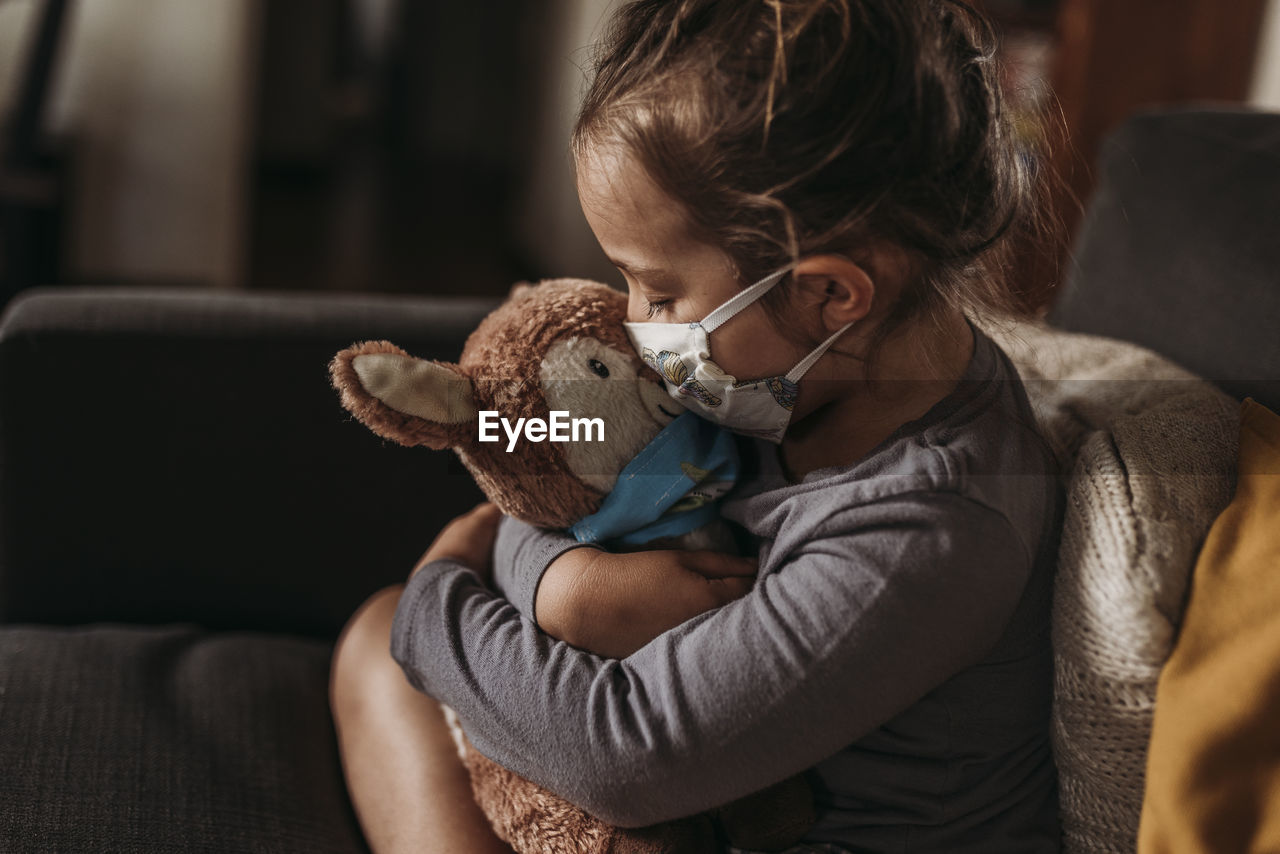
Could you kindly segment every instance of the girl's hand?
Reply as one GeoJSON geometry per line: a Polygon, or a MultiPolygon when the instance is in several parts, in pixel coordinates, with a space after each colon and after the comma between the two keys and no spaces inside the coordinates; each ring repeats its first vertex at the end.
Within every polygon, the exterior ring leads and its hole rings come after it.
{"type": "Polygon", "coordinates": [[[430,561],[445,558],[451,558],[473,570],[488,584],[492,578],[492,554],[498,524],[502,517],[501,511],[493,503],[485,502],[477,505],[470,511],[455,518],[444,527],[410,573],[410,579],[430,561]]]}
{"type": "Polygon", "coordinates": [[[664,632],[700,614],[722,606],[745,595],[751,588],[757,568],[757,560],[708,551],[657,550],[615,554],[591,548],[576,548],[562,554],[547,568],[537,590],[534,609],[541,630],[574,646],[608,658],[624,658],[664,632]]]}

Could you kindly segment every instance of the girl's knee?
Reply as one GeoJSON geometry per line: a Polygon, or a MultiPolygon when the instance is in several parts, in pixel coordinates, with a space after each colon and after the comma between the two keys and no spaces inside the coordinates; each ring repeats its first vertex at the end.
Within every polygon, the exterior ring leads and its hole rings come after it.
{"type": "Polygon", "coordinates": [[[382,667],[395,666],[390,656],[390,633],[395,611],[405,585],[399,584],[380,590],[363,603],[346,624],[336,643],[332,663],[332,679],[335,690],[341,688],[349,681],[372,675],[382,667]]]}

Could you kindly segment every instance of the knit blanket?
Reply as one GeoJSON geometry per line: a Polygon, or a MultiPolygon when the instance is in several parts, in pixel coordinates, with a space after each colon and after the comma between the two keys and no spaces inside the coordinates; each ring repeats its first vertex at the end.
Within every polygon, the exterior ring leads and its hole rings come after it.
{"type": "Polygon", "coordinates": [[[1067,504],[1055,585],[1052,621],[1055,679],[1052,740],[1060,781],[1065,854],[1135,851],[1143,797],[1145,768],[1159,673],[1172,649],[1196,557],[1211,524],[1233,495],[1240,404],[1210,384],[1146,349],[1112,339],[1063,332],[1035,323],[986,330],[1013,360],[1025,384],[1040,427],[1053,446],[1066,482],[1067,504]]]}

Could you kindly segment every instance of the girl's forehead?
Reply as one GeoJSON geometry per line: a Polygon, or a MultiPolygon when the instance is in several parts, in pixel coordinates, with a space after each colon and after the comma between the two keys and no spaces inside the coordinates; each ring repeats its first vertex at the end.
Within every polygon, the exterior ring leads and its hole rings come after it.
{"type": "Polygon", "coordinates": [[[664,192],[631,157],[607,150],[593,152],[579,159],[577,166],[577,187],[584,214],[607,253],[651,255],[655,251],[671,253],[690,240],[690,230],[680,204],[664,192]]]}
{"type": "Polygon", "coordinates": [[[577,180],[579,194],[584,206],[590,205],[593,209],[634,216],[675,208],[678,204],[664,193],[632,158],[619,156],[599,156],[579,163],[577,180]]]}

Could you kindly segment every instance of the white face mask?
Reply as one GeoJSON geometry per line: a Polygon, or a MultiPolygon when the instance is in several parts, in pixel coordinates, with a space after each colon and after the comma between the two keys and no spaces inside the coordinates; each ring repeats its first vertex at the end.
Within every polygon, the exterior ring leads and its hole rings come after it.
{"type": "Polygon", "coordinates": [[[644,361],[664,378],[668,393],[685,407],[735,432],[780,443],[791,417],[800,379],[821,356],[853,323],[846,324],[810,353],[785,375],[741,381],[726,373],[710,359],[709,334],[762,296],[786,275],[790,268],[783,268],[743,290],[711,312],[701,322],[683,323],[628,322],[623,325],[633,345],[644,361]]]}

